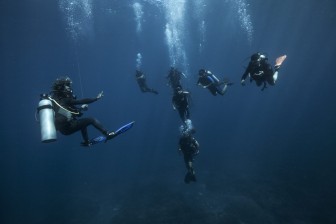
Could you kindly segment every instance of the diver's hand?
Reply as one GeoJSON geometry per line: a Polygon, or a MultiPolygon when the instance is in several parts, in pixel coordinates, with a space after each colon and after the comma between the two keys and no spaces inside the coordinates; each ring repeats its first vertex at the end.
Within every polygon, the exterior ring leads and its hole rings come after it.
{"type": "Polygon", "coordinates": [[[83,111],[87,111],[88,109],[88,104],[84,104],[82,105],[81,106],[81,110],[83,111]]]}
{"type": "Polygon", "coordinates": [[[245,83],[245,80],[243,78],[241,81],[241,85],[243,86],[247,85],[245,83]]]}
{"type": "Polygon", "coordinates": [[[97,95],[96,99],[98,100],[101,99],[104,95],[103,96],[103,91],[102,91],[97,95]]]}

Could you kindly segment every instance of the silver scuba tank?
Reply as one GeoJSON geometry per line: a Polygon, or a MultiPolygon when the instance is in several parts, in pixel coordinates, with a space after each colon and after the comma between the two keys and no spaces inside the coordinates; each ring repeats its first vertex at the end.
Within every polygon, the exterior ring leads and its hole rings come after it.
{"type": "Polygon", "coordinates": [[[56,130],[54,122],[54,113],[52,104],[51,100],[44,98],[42,98],[39,103],[37,109],[39,114],[39,118],[41,133],[41,140],[43,143],[47,143],[52,142],[57,140],[56,130]]]}

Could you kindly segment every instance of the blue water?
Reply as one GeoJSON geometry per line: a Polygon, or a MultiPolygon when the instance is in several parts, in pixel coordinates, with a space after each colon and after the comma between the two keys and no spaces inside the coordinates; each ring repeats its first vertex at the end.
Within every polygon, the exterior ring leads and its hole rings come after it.
{"type": "MultiPolygon", "coordinates": [[[[62,223],[123,223],[258,224],[262,223],[281,224],[336,224],[336,176],[336,137],[335,69],[336,53],[336,3],[332,0],[286,0],[280,1],[189,0],[61,0],[57,1],[35,0],[1,0],[0,5],[0,75],[2,98],[2,117],[0,163],[0,222],[4,224],[23,223],[29,224],[62,223]],[[78,97],[94,97],[103,89],[103,99],[91,105],[85,116],[96,116],[110,131],[129,121],[136,120],[133,129],[108,143],[88,148],[80,148],[81,136],[79,132],[70,136],[58,135],[57,142],[45,144],[40,142],[40,128],[34,117],[40,93],[49,92],[52,83],[58,76],[69,75],[73,81],[74,89],[78,97]],[[166,84],[165,77],[173,64],[187,75],[182,84],[192,93],[191,119],[197,131],[195,135],[201,146],[200,152],[195,161],[197,183],[185,184],[183,180],[186,170],[177,148],[180,119],[171,104],[172,91],[166,84]],[[270,62],[283,53],[288,55],[275,86],[262,91],[253,84],[240,85],[240,79],[250,55],[257,51],[267,52],[270,62]],[[207,91],[195,85],[199,68],[209,69],[219,77],[226,77],[235,83],[224,96],[213,96],[207,91]],[[141,93],[133,76],[137,66],[147,74],[148,85],[158,90],[160,95],[141,93]]],[[[90,127],[89,134],[93,137],[100,133],[90,127]]]]}

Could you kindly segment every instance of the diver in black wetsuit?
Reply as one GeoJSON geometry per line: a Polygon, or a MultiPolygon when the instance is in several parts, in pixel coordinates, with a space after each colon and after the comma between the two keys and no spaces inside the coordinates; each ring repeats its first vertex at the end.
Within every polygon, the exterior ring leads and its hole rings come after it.
{"type": "Polygon", "coordinates": [[[187,173],[185,176],[185,180],[184,178],[185,183],[189,183],[192,181],[196,182],[196,178],[195,173],[193,166],[193,162],[194,158],[199,152],[199,144],[195,138],[191,135],[190,131],[183,131],[179,140],[179,150],[183,153],[184,159],[185,164],[187,169],[187,173]]]}
{"type": "Polygon", "coordinates": [[[181,87],[176,87],[174,94],[172,98],[172,102],[174,110],[177,110],[182,121],[185,122],[186,122],[186,120],[190,118],[189,103],[189,101],[190,93],[186,91],[183,91],[181,87]]]}
{"type": "Polygon", "coordinates": [[[257,52],[251,56],[251,59],[241,79],[241,83],[244,87],[245,83],[245,80],[249,74],[250,78],[250,82],[255,81],[257,86],[261,86],[263,84],[262,90],[266,89],[266,84],[273,85],[271,86],[275,85],[275,83],[278,77],[278,71],[280,67],[281,66],[275,66],[273,71],[272,65],[269,64],[266,55],[259,52],[257,52]]]}
{"type": "Polygon", "coordinates": [[[204,69],[200,69],[199,72],[199,78],[197,82],[197,85],[199,85],[203,87],[203,88],[207,88],[211,93],[211,94],[215,96],[218,94],[223,95],[226,93],[227,89],[228,86],[234,84],[227,81],[220,82],[220,80],[213,74],[211,72],[204,69]],[[224,85],[222,89],[221,85],[224,85]]]}
{"type": "Polygon", "coordinates": [[[82,146],[90,146],[89,138],[87,128],[89,125],[93,125],[97,129],[104,135],[109,139],[113,138],[115,132],[108,132],[97,119],[93,118],[78,118],[82,115],[82,111],[87,110],[89,104],[95,102],[103,97],[103,92],[99,93],[96,98],[88,98],[77,100],[71,88],[72,80],[68,77],[63,77],[65,78],[60,78],[55,81],[52,87],[51,96],[52,101],[55,112],[55,125],[57,130],[61,133],[65,135],[69,135],[74,133],[78,131],[81,131],[84,142],[81,142],[82,146]],[[82,105],[79,108],[78,105],[82,105]]]}
{"type": "Polygon", "coordinates": [[[159,94],[158,93],[157,91],[153,89],[148,87],[146,82],[146,78],[144,73],[139,70],[136,70],[136,74],[135,74],[137,82],[139,86],[141,91],[144,92],[150,92],[155,94],[159,94]]]}
{"type": "Polygon", "coordinates": [[[168,79],[168,84],[166,85],[170,85],[168,86],[172,87],[173,91],[175,91],[177,87],[181,87],[182,88],[181,82],[181,78],[183,74],[183,73],[178,70],[174,67],[171,67],[168,74],[166,78],[168,79]]]}

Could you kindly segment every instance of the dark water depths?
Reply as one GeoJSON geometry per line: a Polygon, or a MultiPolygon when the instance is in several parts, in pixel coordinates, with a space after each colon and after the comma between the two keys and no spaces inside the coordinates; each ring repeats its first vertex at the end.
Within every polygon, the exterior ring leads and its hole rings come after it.
{"type": "MultiPolygon", "coordinates": [[[[0,60],[0,79],[2,86],[2,117],[0,161],[0,221],[5,224],[22,223],[199,223],[258,224],[262,223],[287,224],[336,224],[335,210],[336,186],[335,172],[336,124],[335,82],[336,40],[336,3],[330,0],[264,1],[202,0],[150,1],[64,0],[56,1],[34,0],[1,0],[0,5],[0,60]],[[136,120],[134,128],[111,142],[88,148],[80,148],[81,137],[79,133],[69,136],[58,135],[58,141],[50,144],[40,144],[40,130],[34,116],[40,93],[48,92],[55,78],[67,74],[72,78],[75,91],[79,97],[93,97],[104,89],[105,96],[102,100],[91,105],[85,116],[96,116],[108,129],[115,129],[127,121],[136,120]],[[198,131],[195,135],[201,146],[201,151],[194,163],[198,182],[187,185],[183,181],[185,170],[183,159],[177,149],[180,120],[171,103],[172,91],[166,84],[165,76],[173,64],[186,74],[183,84],[192,94],[191,120],[198,131]],[[280,72],[277,84],[262,91],[253,84],[240,87],[240,79],[250,55],[257,51],[267,52],[270,62],[283,53],[288,56],[280,72]],[[225,76],[235,83],[224,96],[213,97],[205,90],[196,86],[198,68],[207,68],[220,77],[225,76]],[[159,91],[159,95],[141,93],[134,79],[134,72],[137,65],[147,74],[148,84],[159,91]],[[136,61],[138,52],[142,57],[136,61]]],[[[89,132],[92,137],[99,133],[90,127],[89,132]]]]}

